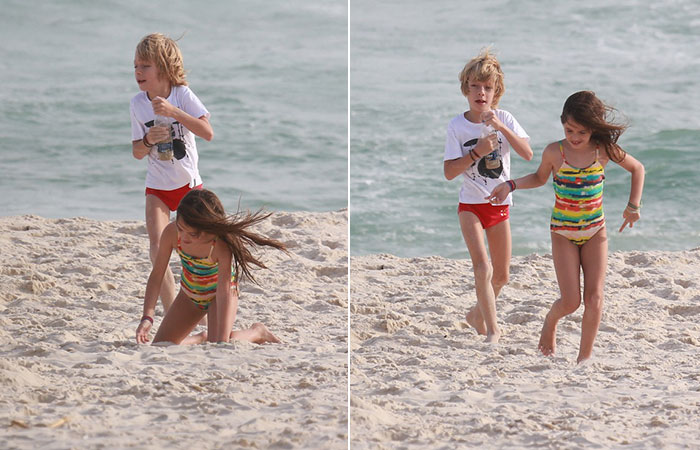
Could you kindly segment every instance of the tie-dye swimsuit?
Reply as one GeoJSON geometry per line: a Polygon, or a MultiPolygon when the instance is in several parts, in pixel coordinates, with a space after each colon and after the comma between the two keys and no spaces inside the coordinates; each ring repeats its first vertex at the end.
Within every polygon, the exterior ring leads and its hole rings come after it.
{"type": "Polygon", "coordinates": [[[562,235],[580,247],[594,236],[605,224],[602,202],[603,198],[604,169],[598,158],[598,151],[596,147],[596,159],[591,165],[585,168],[575,168],[568,164],[564,156],[564,149],[560,140],[559,146],[563,161],[562,165],[553,177],[553,185],[556,199],[551,219],[550,230],[555,233],[562,235]]]}
{"type": "MultiPolygon", "coordinates": [[[[216,295],[218,276],[218,263],[211,261],[211,256],[216,240],[212,245],[209,255],[205,258],[196,258],[184,252],[181,247],[179,238],[178,243],[177,252],[180,256],[182,265],[181,288],[194,303],[198,307],[203,310],[207,310],[216,295]]],[[[231,288],[237,287],[235,273],[232,272],[231,279],[231,288]]]]}

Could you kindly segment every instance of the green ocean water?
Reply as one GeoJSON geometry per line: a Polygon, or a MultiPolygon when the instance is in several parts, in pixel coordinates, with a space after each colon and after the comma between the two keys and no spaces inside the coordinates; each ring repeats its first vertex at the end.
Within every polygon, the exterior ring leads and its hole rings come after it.
{"type": "Polygon", "coordinates": [[[204,3],[181,1],[40,2],[11,0],[3,2],[0,18],[0,157],[0,215],[36,214],[47,217],[84,216],[101,219],[143,219],[146,162],[132,158],[129,101],[138,91],[133,72],[135,44],[146,34],[159,31],[178,39],[191,87],[209,110],[216,138],[211,142],[197,139],[201,172],[205,186],[217,192],[228,210],[240,206],[253,209],[326,211],[347,208],[348,165],[347,154],[347,2],[338,0],[293,2],[213,1],[204,3]]]}
{"type": "MultiPolygon", "coordinates": [[[[636,2],[522,2],[502,0],[485,3],[372,1],[356,0],[351,11],[351,254],[389,253],[407,257],[433,255],[462,258],[467,256],[456,213],[461,178],[446,182],[442,170],[446,127],[451,118],[469,108],[460,92],[457,77],[464,64],[485,46],[493,45],[505,73],[506,91],[499,106],[511,112],[529,133],[535,157],[529,163],[513,155],[511,174],[513,178],[532,172],[538,167],[543,147],[564,137],[558,118],[565,98],[579,90],[590,89],[624,115],[631,126],[618,143],[646,165],[642,218],[633,228],[618,234],[630,187],[630,175],[614,163],[607,166],[604,204],[611,250],[679,250],[700,247],[697,187],[700,183],[698,159],[700,150],[700,4],[692,1],[665,1],[642,7],[636,2]]],[[[554,199],[551,183],[539,189],[516,192],[511,224],[514,255],[550,252],[549,219],[554,199]]]]}

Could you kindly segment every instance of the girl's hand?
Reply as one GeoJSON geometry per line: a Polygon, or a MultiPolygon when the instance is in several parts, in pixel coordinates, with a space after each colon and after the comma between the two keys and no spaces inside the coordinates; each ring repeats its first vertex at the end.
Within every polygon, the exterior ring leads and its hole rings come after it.
{"type": "Polygon", "coordinates": [[[493,190],[489,196],[484,198],[492,204],[500,204],[504,202],[508,195],[511,191],[511,188],[509,184],[504,182],[500,184],[493,190]]]}
{"type": "Polygon", "coordinates": [[[154,114],[173,118],[176,113],[178,109],[168,102],[167,99],[160,97],[155,97],[152,101],[152,106],[154,114]]]}
{"type": "Polygon", "coordinates": [[[140,323],[137,329],[136,333],[136,337],[137,343],[141,344],[146,343],[150,341],[148,334],[152,327],[152,325],[150,321],[144,318],[140,323]]]}
{"type": "Polygon", "coordinates": [[[489,110],[481,113],[481,118],[482,122],[486,125],[491,125],[495,130],[500,131],[504,128],[504,124],[499,120],[494,110],[489,110]]]}
{"type": "Polygon", "coordinates": [[[621,233],[625,227],[629,224],[630,228],[633,228],[633,223],[640,219],[641,215],[639,211],[632,211],[627,207],[623,212],[623,217],[624,221],[622,225],[619,230],[621,233]]]}

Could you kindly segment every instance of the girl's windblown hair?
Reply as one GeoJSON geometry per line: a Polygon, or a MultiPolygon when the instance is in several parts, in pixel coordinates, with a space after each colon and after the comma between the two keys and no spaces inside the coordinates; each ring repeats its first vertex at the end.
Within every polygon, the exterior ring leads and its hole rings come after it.
{"type": "Polygon", "coordinates": [[[628,128],[627,124],[614,122],[612,117],[617,110],[605,104],[591,91],[580,91],[571,95],[565,102],[561,116],[561,123],[564,124],[569,119],[592,131],[591,140],[604,147],[609,158],[618,163],[625,159],[626,152],[616,143],[622,133],[628,128]]]}
{"type": "Polygon", "coordinates": [[[234,272],[238,280],[241,274],[255,283],[255,279],[251,272],[251,265],[266,269],[264,264],[251,253],[250,249],[265,246],[286,251],[284,244],[278,241],[267,238],[252,231],[251,228],[268,218],[272,214],[259,211],[253,214],[249,211],[241,212],[231,215],[227,215],[219,198],[211,191],[204,189],[196,189],[187,193],[180,203],[177,209],[177,218],[182,220],[186,224],[196,230],[214,235],[226,243],[233,255],[234,272]]]}

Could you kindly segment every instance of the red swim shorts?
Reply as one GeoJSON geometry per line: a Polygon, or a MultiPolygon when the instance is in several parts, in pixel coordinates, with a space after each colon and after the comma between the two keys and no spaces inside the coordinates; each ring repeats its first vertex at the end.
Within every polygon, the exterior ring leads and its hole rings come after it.
{"type": "Polygon", "coordinates": [[[154,195],[164,202],[171,211],[175,211],[183,197],[190,191],[194,189],[202,189],[202,184],[191,188],[187,185],[174,190],[161,190],[149,188],[146,188],[145,195],[154,195]]]}
{"type": "Polygon", "coordinates": [[[458,214],[462,212],[470,212],[476,215],[484,229],[491,227],[505,220],[509,219],[509,205],[492,205],[488,203],[478,204],[471,204],[459,203],[458,214]]]}

